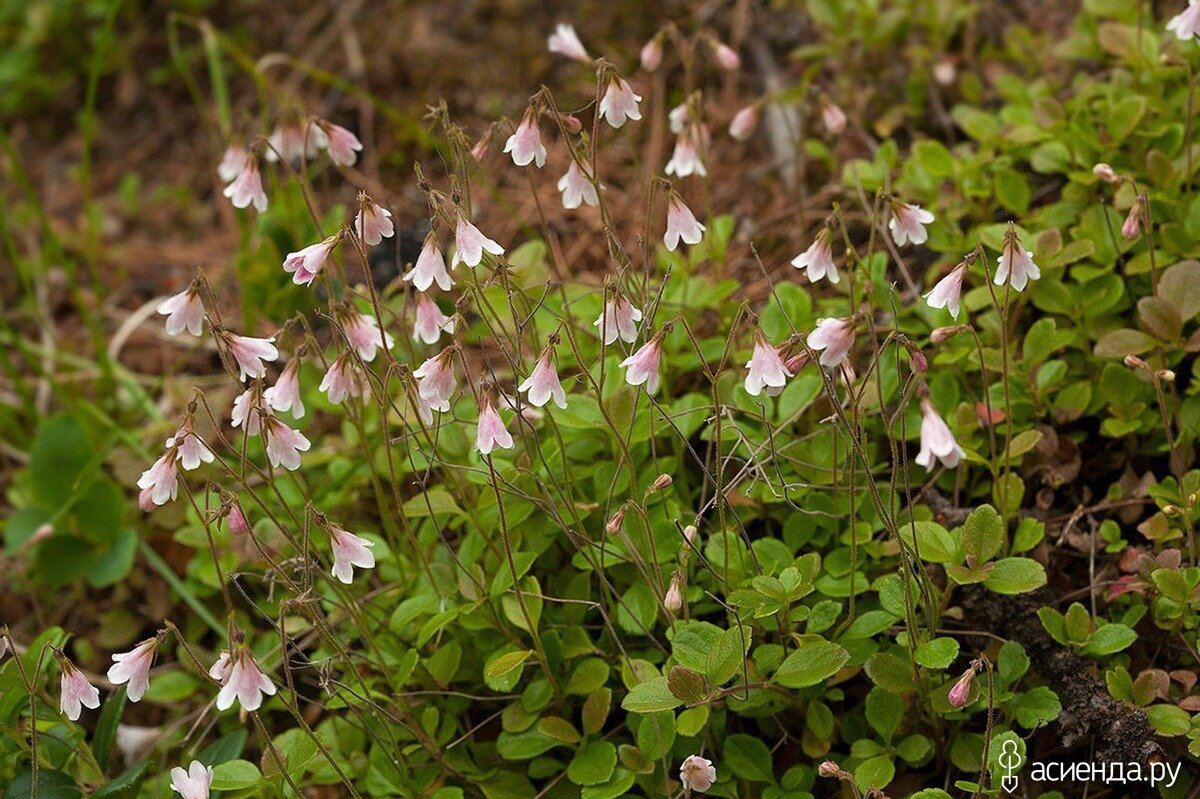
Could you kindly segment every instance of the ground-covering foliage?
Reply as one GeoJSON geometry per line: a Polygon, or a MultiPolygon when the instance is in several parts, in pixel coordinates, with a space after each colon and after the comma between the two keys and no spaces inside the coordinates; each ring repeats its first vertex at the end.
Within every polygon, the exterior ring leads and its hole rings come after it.
{"type": "MultiPolygon", "coordinates": [[[[0,351],[6,494],[0,613],[0,780],[5,798],[181,796],[528,797],[999,796],[1015,769],[1025,796],[1135,795],[1191,796],[1200,760],[1200,693],[1196,351],[1200,351],[1200,199],[1194,129],[1200,5],[1086,0],[1077,9],[941,0],[680,4],[627,15],[616,5],[412,4],[408,37],[369,47],[378,15],[313,4],[290,51],[261,47],[236,11],[204,5],[167,14],[116,2],[6,8],[2,152],[5,318],[0,351]],[[156,181],[143,165],[97,196],[97,141],[120,137],[125,34],[162,24],[156,91],[195,116],[200,180],[156,181]],[[499,56],[399,102],[370,78],[385,48],[460,55],[470,26],[489,54],[512,43],[510,73],[499,56]],[[73,107],[78,149],[67,178],[81,189],[73,225],[56,218],[52,167],[30,162],[30,133],[63,102],[73,107]],[[184,263],[113,263],[114,240],[152,220],[193,233],[201,255],[184,263]],[[329,57],[324,24],[344,43],[345,59],[329,57]]],[[[404,61],[410,74],[444,74],[432,57],[404,61]]]]}

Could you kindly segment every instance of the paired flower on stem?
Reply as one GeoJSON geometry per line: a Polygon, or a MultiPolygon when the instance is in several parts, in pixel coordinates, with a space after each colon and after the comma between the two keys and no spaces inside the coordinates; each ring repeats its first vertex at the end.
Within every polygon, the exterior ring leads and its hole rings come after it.
{"type": "Polygon", "coordinates": [[[791,265],[798,269],[804,269],[809,280],[814,283],[826,277],[832,285],[840,282],[840,275],[832,258],[832,233],[828,227],[823,227],[807,250],[799,254],[791,261],[791,265]]]}
{"type": "Polygon", "coordinates": [[[656,394],[660,384],[660,368],[662,352],[661,343],[667,330],[664,328],[634,353],[621,362],[620,366],[626,369],[626,382],[632,386],[639,386],[644,384],[648,394],[652,395],[656,394]]]}
{"type": "Polygon", "coordinates": [[[216,700],[216,708],[221,711],[229,709],[236,699],[241,705],[248,713],[257,710],[261,707],[264,695],[274,695],[277,690],[275,684],[260,670],[249,649],[243,645],[235,645],[232,651],[222,652],[214,665],[210,668],[209,676],[218,682],[221,687],[216,700]]]}

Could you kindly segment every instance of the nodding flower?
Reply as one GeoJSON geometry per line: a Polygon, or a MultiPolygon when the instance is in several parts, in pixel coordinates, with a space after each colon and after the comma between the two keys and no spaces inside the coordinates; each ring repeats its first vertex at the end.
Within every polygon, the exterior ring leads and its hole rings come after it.
{"type": "Polygon", "coordinates": [[[947,468],[955,468],[966,453],[958,444],[951,430],[928,399],[923,399],[921,403],[922,419],[920,430],[920,450],[914,461],[931,472],[937,460],[947,468]]]}
{"type": "Polygon", "coordinates": [[[289,427],[272,414],[268,414],[264,420],[263,432],[267,457],[272,466],[277,468],[281,467],[293,471],[299,468],[301,460],[300,453],[311,449],[311,443],[302,433],[289,427]]]}
{"type": "Polygon", "coordinates": [[[682,763],[680,769],[680,778],[686,790],[690,791],[703,792],[707,791],[716,781],[716,771],[712,761],[697,755],[689,755],[682,763]]]}
{"type": "Polygon", "coordinates": [[[226,348],[239,368],[239,379],[243,381],[253,378],[263,378],[266,374],[265,362],[274,362],[280,353],[273,343],[275,337],[261,338],[237,335],[221,329],[217,337],[226,348]]]}
{"type": "Polygon", "coordinates": [[[504,149],[504,153],[510,153],[514,164],[518,166],[525,166],[532,162],[539,168],[544,166],[547,155],[547,151],[541,140],[536,109],[531,105],[514,133],[507,139],[504,149]]]}
{"type": "Polygon", "coordinates": [[[588,63],[592,60],[578,36],[573,26],[565,23],[559,23],[552,34],[547,38],[547,47],[550,52],[559,54],[582,63],[588,63]]]}
{"type": "Polygon", "coordinates": [[[430,409],[444,412],[449,410],[451,398],[456,386],[456,380],[453,369],[453,359],[456,349],[453,344],[440,353],[426,360],[413,372],[413,376],[418,379],[418,396],[428,403],[430,409]]]}
{"type": "Polygon", "coordinates": [[[612,345],[618,338],[628,343],[633,343],[637,337],[637,324],[642,318],[642,312],[637,308],[623,295],[617,295],[607,300],[600,316],[592,325],[600,328],[602,338],[605,345],[612,345]]]}
{"type": "Polygon", "coordinates": [[[60,690],[60,710],[72,721],[77,721],[81,714],[81,705],[93,709],[99,708],[99,690],[91,685],[85,675],[77,669],[66,656],[56,650],[55,655],[59,662],[61,671],[60,690]]]}
{"type": "Polygon", "coordinates": [[[233,141],[227,147],[217,168],[219,178],[226,183],[235,180],[245,167],[249,152],[240,141],[233,141]]]}
{"type": "Polygon", "coordinates": [[[499,257],[506,251],[498,243],[484,235],[477,227],[460,215],[457,222],[455,241],[455,252],[450,265],[453,269],[460,263],[473,268],[481,262],[485,251],[499,257]]]}
{"type": "Polygon", "coordinates": [[[413,339],[428,344],[435,344],[439,339],[443,331],[449,334],[453,334],[455,327],[454,317],[445,315],[435,301],[425,294],[420,294],[417,301],[416,316],[413,332],[413,339]]]}
{"type": "Polygon", "coordinates": [[[925,296],[927,304],[932,308],[944,308],[948,310],[953,319],[957,320],[960,309],[963,280],[970,261],[964,260],[936,284],[925,296]]]}
{"type": "Polygon", "coordinates": [[[725,44],[714,38],[710,38],[710,43],[713,49],[715,59],[722,68],[728,71],[734,71],[740,68],[741,63],[739,55],[729,45],[725,44]]]}
{"type": "Polygon", "coordinates": [[[372,315],[361,313],[353,309],[339,313],[338,320],[346,339],[364,362],[372,362],[381,348],[391,350],[395,343],[392,336],[380,328],[378,320],[372,315]]]}
{"type": "Polygon", "coordinates": [[[595,207],[599,205],[599,197],[595,186],[588,172],[572,159],[567,171],[558,181],[557,186],[562,195],[562,203],[565,209],[576,209],[583,203],[595,207]]]}
{"type": "Polygon", "coordinates": [[[1034,262],[1031,251],[1024,249],[1019,240],[1014,225],[1010,222],[1006,231],[1003,249],[998,261],[998,266],[993,281],[995,285],[1003,285],[1007,282],[1016,291],[1023,291],[1030,280],[1040,279],[1040,270],[1034,262]]]}
{"type": "Polygon", "coordinates": [[[701,157],[699,143],[702,139],[702,135],[697,131],[696,126],[684,127],[682,132],[678,135],[672,156],[665,168],[665,174],[670,175],[676,175],[681,178],[690,175],[706,176],[707,172],[701,157]]]}
{"type": "Polygon", "coordinates": [[[113,664],[107,672],[108,679],[115,685],[128,684],[127,695],[130,702],[138,702],[144,695],[149,683],[149,672],[161,640],[159,635],[138,643],[130,652],[112,654],[113,664]]]}
{"type": "Polygon", "coordinates": [[[298,251],[288,253],[282,265],[285,272],[293,274],[293,282],[297,285],[310,285],[322,269],[328,257],[340,239],[340,235],[335,234],[298,251]]]}
{"type": "Polygon", "coordinates": [[[442,290],[447,291],[451,289],[453,282],[449,273],[435,233],[431,231],[426,237],[421,251],[413,268],[403,276],[403,280],[411,282],[418,291],[427,291],[435,282],[442,290]]]}
{"type": "Polygon", "coordinates": [[[1200,0],[1189,0],[1188,7],[1170,19],[1166,26],[1167,30],[1173,32],[1179,40],[1189,40],[1200,36],[1200,0]]]}
{"type": "Polygon", "coordinates": [[[320,149],[325,146],[326,133],[314,122],[303,123],[296,121],[277,124],[268,138],[268,146],[266,150],[266,157],[269,162],[285,161],[292,164],[298,164],[306,159],[311,160],[316,158],[320,149]]]}
{"type": "Polygon", "coordinates": [[[599,114],[614,128],[620,128],[628,120],[636,121],[642,119],[638,104],[643,98],[634,92],[629,83],[615,74],[612,74],[607,89],[599,105],[599,114]]]}
{"type": "Polygon", "coordinates": [[[663,239],[665,245],[668,251],[674,251],[678,247],[681,240],[688,245],[694,245],[700,242],[706,227],[698,221],[690,209],[674,191],[670,192],[666,228],[663,239]]]}
{"type": "Polygon", "coordinates": [[[326,393],[330,402],[338,405],[351,396],[362,396],[365,392],[366,388],[364,379],[349,352],[345,352],[334,360],[326,372],[319,386],[319,390],[326,393]]]}
{"type": "Polygon", "coordinates": [[[194,284],[187,289],[162,301],[156,308],[157,313],[166,316],[165,326],[168,334],[174,336],[186,330],[195,337],[202,334],[205,312],[198,285],[194,284]]]}
{"type": "Polygon", "coordinates": [[[221,687],[216,700],[216,708],[221,711],[228,710],[236,699],[246,711],[251,712],[260,709],[264,695],[274,695],[277,689],[273,683],[260,669],[249,649],[243,645],[235,645],[231,651],[222,652],[216,662],[209,670],[209,676],[218,681],[221,687]]]}
{"type": "Polygon", "coordinates": [[[331,574],[344,584],[351,584],[353,577],[353,567],[367,569],[375,567],[375,558],[370,550],[374,543],[334,525],[329,525],[331,546],[334,558],[331,574]]]}
{"type": "Polygon", "coordinates": [[[854,330],[857,319],[855,316],[843,318],[827,318],[818,320],[817,326],[808,336],[806,342],[809,347],[820,353],[820,365],[826,368],[834,369],[843,363],[854,342],[854,330]]]}
{"type": "Polygon", "coordinates": [[[665,331],[661,331],[619,364],[626,369],[626,382],[632,386],[639,386],[644,384],[648,394],[652,395],[656,393],[660,384],[661,343],[665,331]]]}
{"type": "Polygon", "coordinates": [[[485,392],[481,397],[477,426],[476,449],[483,455],[488,455],[497,447],[505,449],[513,448],[514,444],[511,434],[507,430],[501,417],[495,406],[495,398],[493,392],[485,392]]]}
{"type": "Polygon", "coordinates": [[[915,204],[893,201],[891,205],[892,214],[888,224],[889,229],[896,244],[900,247],[909,242],[917,245],[924,243],[929,237],[924,225],[932,223],[935,217],[932,213],[915,204]]]}
{"type": "Polygon", "coordinates": [[[391,238],[394,234],[395,230],[391,212],[377,204],[363,192],[359,194],[359,211],[355,218],[354,227],[356,235],[368,246],[375,246],[380,244],[384,238],[391,238]]]}
{"type": "Polygon", "coordinates": [[[300,359],[294,356],[287,364],[274,384],[263,392],[263,398],[271,409],[279,413],[290,411],[295,419],[303,417],[305,413],[305,407],[302,401],[299,378],[300,359]]]}
{"type": "Polygon", "coordinates": [[[1145,208],[1145,203],[1141,194],[1134,201],[1125,220],[1122,225],[1121,230],[1122,236],[1130,240],[1134,240],[1140,235],[1140,231],[1142,218],[1145,208]]]}
{"type": "Polygon", "coordinates": [[[751,396],[757,396],[767,389],[769,394],[772,389],[781,390],[792,375],[776,348],[768,342],[760,330],[755,330],[755,342],[751,358],[747,363],[748,372],[744,382],[745,389],[751,396]]]}
{"type": "Polygon", "coordinates": [[[268,206],[268,199],[263,187],[262,180],[257,161],[254,155],[250,154],[246,158],[242,169],[223,191],[224,196],[230,199],[231,203],[235,208],[244,209],[252,205],[260,213],[266,211],[268,206]]]}
{"type": "Polygon", "coordinates": [[[199,761],[193,759],[187,771],[180,767],[174,767],[171,771],[171,786],[174,791],[180,794],[180,799],[209,799],[211,784],[214,778],[214,770],[212,766],[205,766],[199,761]]]}
{"type": "Polygon", "coordinates": [[[363,149],[363,145],[354,133],[343,127],[323,119],[318,119],[315,123],[321,134],[319,145],[324,147],[327,151],[331,161],[342,166],[351,166],[357,161],[357,153],[363,149]]]}
{"type": "Polygon", "coordinates": [[[562,386],[555,367],[553,356],[553,349],[552,345],[547,345],[540,356],[532,372],[518,387],[518,391],[526,393],[529,404],[538,408],[543,407],[553,398],[556,405],[561,409],[565,409],[567,405],[565,391],[562,386]]]}
{"type": "Polygon", "coordinates": [[[826,277],[831,284],[837,284],[840,280],[840,275],[832,258],[832,235],[829,227],[823,227],[806,250],[798,255],[791,261],[791,265],[798,269],[804,269],[809,280],[814,283],[826,277]]]}
{"type": "Polygon", "coordinates": [[[146,470],[142,474],[137,482],[137,487],[143,491],[138,500],[142,508],[147,511],[154,506],[160,506],[176,499],[178,491],[178,479],[176,449],[173,441],[169,441],[167,451],[146,470]]]}
{"type": "Polygon", "coordinates": [[[168,446],[174,445],[180,465],[186,470],[191,470],[197,468],[203,463],[212,463],[216,456],[195,433],[192,426],[192,418],[188,417],[174,435],[168,441],[168,446]]]}

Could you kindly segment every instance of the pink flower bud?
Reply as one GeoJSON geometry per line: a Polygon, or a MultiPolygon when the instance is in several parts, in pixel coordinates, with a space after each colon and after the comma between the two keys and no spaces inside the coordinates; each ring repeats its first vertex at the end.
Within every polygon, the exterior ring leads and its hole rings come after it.
{"type": "Polygon", "coordinates": [[[823,125],[830,134],[836,135],[841,133],[845,128],[847,121],[847,117],[841,108],[832,102],[826,101],[821,110],[823,125]]]}
{"type": "Polygon", "coordinates": [[[689,543],[693,543],[696,541],[698,534],[698,528],[694,525],[686,525],[683,530],[684,539],[689,543]]]}
{"type": "Polygon", "coordinates": [[[655,493],[664,489],[672,485],[674,479],[669,475],[665,474],[661,474],[654,480],[647,493],[655,493]]]}
{"type": "Polygon", "coordinates": [[[1148,368],[1147,363],[1142,359],[1132,354],[1125,356],[1124,361],[1125,365],[1130,368],[1148,368]]]}
{"type": "Polygon", "coordinates": [[[239,504],[234,500],[230,505],[226,517],[226,523],[231,534],[238,536],[244,536],[250,534],[250,527],[246,518],[239,504]]]}
{"type": "Polygon", "coordinates": [[[975,676],[975,669],[972,667],[965,672],[950,690],[948,694],[948,700],[952,707],[961,708],[965,706],[968,702],[971,686],[975,676]]]}
{"type": "Polygon", "coordinates": [[[567,131],[573,134],[577,134],[581,132],[582,128],[582,123],[577,116],[564,114],[559,116],[559,120],[567,131]]]}
{"type": "Polygon", "coordinates": [[[715,42],[714,53],[716,60],[722,68],[728,71],[734,71],[740,68],[740,57],[732,48],[723,43],[715,42]]]}
{"type": "Polygon", "coordinates": [[[758,104],[754,103],[743,108],[733,117],[729,127],[729,133],[731,137],[739,141],[744,141],[751,137],[756,130],[759,120],[759,111],[758,104]]]}
{"type": "Polygon", "coordinates": [[[1116,183],[1119,179],[1119,177],[1113,168],[1108,163],[1097,163],[1093,168],[1093,172],[1094,176],[1107,183],[1116,183]]]}
{"type": "Polygon", "coordinates": [[[842,772],[841,768],[834,762],[827,760],[821,763],[818,768],[818,772],[821,776],[829,778],[839,777],[842,772]]]}
{"type": "Polygon", "coordinates": [[[605,525],[605,530],[608,535],[615,535],[620,531],[625,513],[625,509],[623,505],[615,512],[605,525]]]}
{"type": "Polygon", "coordinates": [[[931,332],[930,339],[931,343],[937,345],[943,343],[968,328],[964,325],[953,325],[937,328],[931,332]]]}
{"type": "Polygon", "coordinates": [[[928,360],[920,350],[914,349],[909,352],[912,369],[916,374],[924,374],[928,369],[928,360]]]}
{"type": "Polygon", "coordinates": [[[640,60],[642,68],[648,72],[655,72],[661,65],[663,54],[663,47],[662,45],[663,35],[660,31],[641,48],[640,55],[640,60]]]}
{"type": "Polygon", "coordinates": [[[1122,236],[1130,240],[1136,239],[1140,235],[1141,213],[1141,202],[1135,202],[1124,222],[1121,228],[1122,236]]]}
{"type": "Polygon", "coordinates": [[[663,603],[665,610],[672,615],[676,615],[682,610],[683,604],[683,597],[679,574],[675,574],[672,578],[669,588],[665,595],[663,603]]]}

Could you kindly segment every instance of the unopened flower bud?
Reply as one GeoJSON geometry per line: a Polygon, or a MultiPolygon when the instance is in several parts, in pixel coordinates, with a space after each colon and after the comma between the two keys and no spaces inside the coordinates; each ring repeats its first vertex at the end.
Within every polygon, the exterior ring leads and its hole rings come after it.
{"type": "Polygon", "coordinates": [[[698,534],[698,528],[694,525],[686,525],[683,530],[684,539],[689,543],[693,543],[696,541],[698,534]]]}
{"type": "Polygon", "coordinates": [[[487,155],[490,148],[493,136],[493,128],[489,128],[473,147],[470,152],[472,157],[478,162],[482,162],[487,155]]]}
{"type": "Polygon", "coordinates": [[[615,535],[620,531],[625,513],[625,509],[622,505],[612,516],[605,525],[605,530],[610,535],[615,535]]]}
{"type": "Polygon", "coordinates": [[[1156,372],[1156,377],[1161,380],[1169,382],[1174,382],[1176,375],[1174,371],[1169,369],[1163,369],[1156,372]]]}
{"type": "Polygon", "coordinates": [[[226,517],[226,523],[230,532],[234,535],[239,536],[244,536],[250,534],[250,527],[244,514],[238,503],[235,501],[230,504],[226,517]]]}
{"type": "Polygon", "coordinates": [[[644,45],[640,52],[640,61],[643,69],[649,72],[653,72],[657,70],[661,64],[663,56],[663,48],[662,44],[663,36],[662,32],[659,32],[644,45]]]}
{"type": "Polygon", "coordinates": [[[683,597],[680,574],[676,573],[672,578],[669,588],[665,595],[663,603],[665,609],[672,615],[677,615],[681,610],[683,606],[683,597]]]}
{"type": "Polygon", "coordinates": [[[928,369],[928,361],[925,355],[918,349],[913,349],[909,351],[911,367],[914,373],[921,374],[925,373],[928,369]]]}
{"type": "Polygon", "coordinates": [[[652,494],[662,490],[672,485],[673,479],[670,475],[664,474],[660,474],[651,485],[647,492],[648,494],[652,494]]]}
{"type": "Polygon", "coordinates": [[[739,141],[745,141],[753,134],[757,127],[759,120],[759,113],[758,104],[754,103],[743,108],[733,117],[729,127],[729,133],[731,137],[739,141]]]}
{"type": "Polygon", "coordinates": [[[970,689],[975,677],[975,668],[972,667],[965,671],[948,693],[948,700],[951,706],[957,708],[962,708],[967,704],[970,693],[970,689]]]}
{"type": "Polygon", "coordinates": [[[830,778],[841,778],[842,770],[836,763],[830,760],[826,760],[819,765],[818,772],[820,776],[830,778]]]}
{"type": "Polygon", "coordinates": [[[563,114],[559,116],[559,120],[567,131],[573,134],[577,134],[581,132],[582,128],[582,122],[574,115],[563,114]]]}
{"type": "Polygon", "coordinates": [[[806,350],[790,357],[785,360],[785,366],[791,374],[795,375],[808,364],[809,360],[806,350]]]}
{"type": "Polygon", "coordinates": [[[739,55],[730,47],[723,43],[713,40],[715,58],[722,68],[728,71],[734,71],[739,69],[741,63],[739,55]]]}
{"type": "Polygon", "coordinates": [[[1130,368],[1148,368],[1148,364],[1142,359],[1132,354],[1125,356],[1124,361],[1125,365],[1130,368]]]}
{"type": "Polygon", "coordinates": [[[939,85],[946,86],[950,86],[955,82],[957,75],[957,69],[953,58],[947,56],[943,56],[936,61],[933,67],[932,73],[935,80],[939,85]]]}
{"type": "Polygon", "coordinates": [[[965,325],[955,325],[937,328],[931,332],[930,341],[935,345],[943,343],[966,329],[965,325]]]}
{"type": "Polygon", "coordinates": [[[1101,162],[1096,164],[1093,168],[1093,173],[1095,177],[1107,183],[1116,183],[1120,179],[1116,172],[1109,164],[1101,162]]]}
{"type": "Polygon", "coordinates": [[[823,125],[830,134],[839,134],[845,129],[847,118],[843,110],[839,106],[827,100],[823,105],[821,112],[823,125]]]}
{"type": "Polygon", "coordinates": [[[1141,213],[1141,206],[1140,202],[1135,202],[1124,222],[1121,228],[1122,236],[1130,240],[1136,239],[1140,235],[1141,213]]]}

